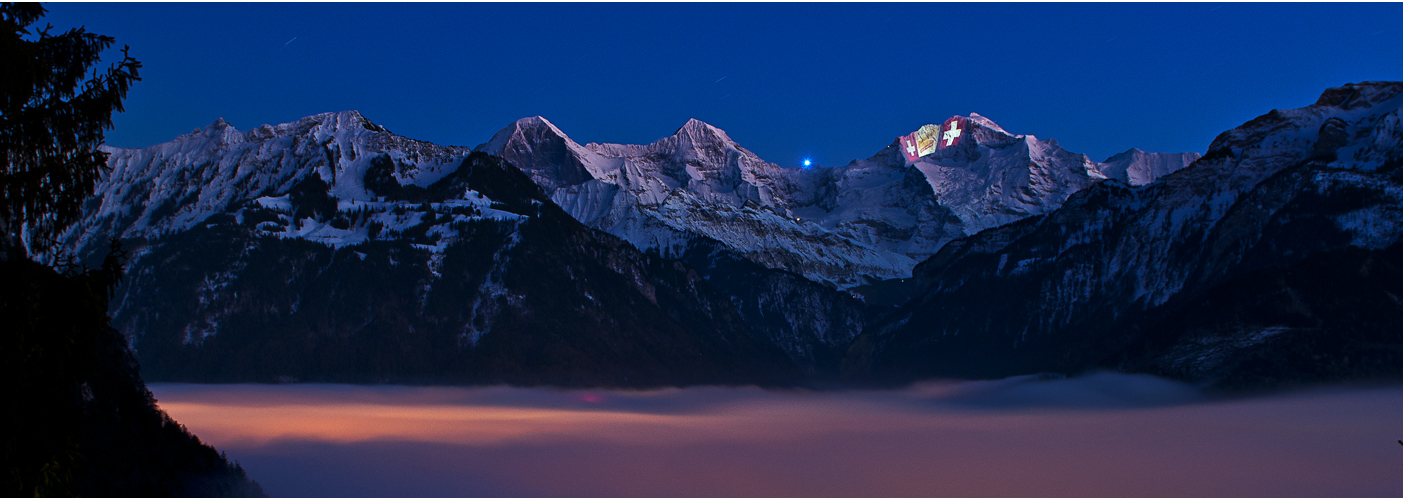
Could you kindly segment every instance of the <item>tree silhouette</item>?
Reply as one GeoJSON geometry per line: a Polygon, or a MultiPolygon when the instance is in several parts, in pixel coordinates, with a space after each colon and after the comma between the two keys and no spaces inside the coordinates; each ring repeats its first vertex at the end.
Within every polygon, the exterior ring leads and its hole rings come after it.
{"type": "Polygon", "coordinates": [[[0,170],[0,262],[29,257],[29,248],[47,248],[57,235],[79,217],[82,202],[91,194],[100,175],[105,171],[107,155],[99,150],[105,131],[112,127],[112,113],[123,110],[122,102],[132,82],[140,79],[137,72],[141,65],[122,48],[123,59],[102,72],[90,68],[99,61],[102,52],[114,44],[114,38],[86,32],[82,27],[51,36],[52,25],[32,33],[29,28],[48,11],[38,3],[0,3],[0,150],[4,154],[0,170]]]}
{"type": "Polygon", "coordinates": [[[141,64],[122,50],[122,60],[102,72],[91,68],[114,39],[77,29],[50,36],[51,26],[31,33],[29,29],[46,11],[41,5],[32,4],[0,4],[0,208],[0,337],[0,401],[4,401],[9,425],[0,428],[0,496],[65,496],[138,497],[260,495],[264,493],[239,467],[199,440],[159,409],[139,376],[137,364],[123,335],[111,327],[108,312],[111,292],[122,272],[123,254],[115,239],[101,269],[40,263],[29,257],[31,249],[46,249],[66,226],[72,223],[103,172],[107,155],[97,149],[141,64]]]}

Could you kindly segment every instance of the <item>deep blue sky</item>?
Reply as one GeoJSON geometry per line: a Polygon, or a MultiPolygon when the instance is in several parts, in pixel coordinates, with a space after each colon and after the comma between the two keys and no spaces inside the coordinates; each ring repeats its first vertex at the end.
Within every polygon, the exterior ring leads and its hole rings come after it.
{"type": "Polygon", "coordinates": [[[1403,80],[1403,4],[942,4],[676,4],[334,4],[202,4],[54,3],[44,21],[61,29],[81,25],[128,45],[145,66],[107,143],[136,148],[159,143],[223,117],[242,130],[322,112],[355,109],[398,134],[443,144],[475,146],[517,118],[542,114],[579,142],[648,143],[670,134],[692,117],[714,124],[769,162],[795,166],[806,155],[826,165],[867,157],[903,134],[955,114],[981,113],[1011,132],[1056,138],[1066,149],[1100,160],[1131,147],[1155,151],[1203,151],[1217,134],[1270,110],[1310,105],[1326,87],[1363,80],[1403,80]]]}

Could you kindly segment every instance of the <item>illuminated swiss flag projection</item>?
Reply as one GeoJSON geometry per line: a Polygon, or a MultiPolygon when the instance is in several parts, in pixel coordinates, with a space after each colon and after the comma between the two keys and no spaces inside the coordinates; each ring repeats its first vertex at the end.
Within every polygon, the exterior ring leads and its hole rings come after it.
{"type": "Polygon", "coordinates": [[[943,132],[940,136],[938,147],[943,148],[958,145],[965,134],[967,126],[967,122],[964,118],[956,116],[949,119],[943,124],[941,128],[943,132]]]}
{"type": "Polygon", "coordinates": [[[909,162],[916,162],[921,157],[932,153],[940,148],[958,145],[965,132],[967,122],[964,118],[956,116],[949,119],[940,126],[929,124],[924,126],[912,133],[899,137],[899,143],[903,154],[909,162]]]}
{"type": "Polygon", "coordinates": [[[937,148],[941,128],[933,124],[927,124],[913,134],[916,143],[918,156],[924,156],[933,153],[937,148]]]}
{"type": "Polygon", "coordinates": [[[911,134],[899,137],[901,150],[909,162],[916,162],[920,157],[933,153],[939,145],[941,127],[933,124],[927,124],[911,134]]]}
{"type": "Polygon", "coordinates": [[[901,151],[909,162],[914,162],[918,160],[920,156],[915,133],[913,133],[898,137],[901,151]]]}

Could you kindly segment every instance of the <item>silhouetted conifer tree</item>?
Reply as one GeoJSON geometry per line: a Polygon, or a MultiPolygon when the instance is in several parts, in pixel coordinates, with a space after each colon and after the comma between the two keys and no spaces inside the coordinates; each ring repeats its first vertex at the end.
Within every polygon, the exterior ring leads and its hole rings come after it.
{"type": "Polygon", "coordinates": [[[0,192],[0,381],[0,400],[5,404],[6,425],[0,432],[0,496],[195,496],[262,495],[261,488],[215,450],[205,445],[158,409],[142,381],[124,336],[109,326],[108,300],[122,273],[123,254],[115,239],[100,269],[92,270],[62,262],[43,264],[30,259],[30,249],[49,249],[60,232],[80,216],[81,207],[105,169],[107,155],[98,149],[141,65],[124,50],[122,60],[102,72],[90,69],[114,40],[79,28],[57,35],[48,34],[52,27],[30,31],[46,9],[35,3],[0,3],[0,192]]]}
{"type": "Polygon", "coordinates": [[[90,68],[98,62],[102,52],[114,44],[114,39],[76,28],[58,35],[50,35],[51,26],[31,31],[31,27],[47,11],[38,3],[0,3],[0,148],[4,162],[0,166],[0,262],[27,257],[30,247],[46,248],[61,231],[79,217],[82,203],[90,194],[104,169],[107,155],[99,150],[105,130],[112,128],[112,113],[123,110],[122,101],[142,64],[122,50],[123,59],[102,72],[90,68]]]}

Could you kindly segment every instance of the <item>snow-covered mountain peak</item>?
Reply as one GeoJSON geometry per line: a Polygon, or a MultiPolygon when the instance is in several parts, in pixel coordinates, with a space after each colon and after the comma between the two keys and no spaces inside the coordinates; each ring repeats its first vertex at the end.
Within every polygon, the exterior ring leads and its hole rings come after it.
{"type": "Polygon", "coordinates": [[[1085,155],[1068,152],[1053,140],[1010,133],[988,118],[975,113],[964,116],[952,116],[941,122],[933,123],[897,140],[897,154],[891,154],[890,147],[867,161],[858,162],[854,167],[870,169],[879,164],[895,167],[911,167],[922,175],[939,204],[952,210],[959,221],[954,237],[962,236],[1055,209],[1071,194],[1105,178],[1085,155]],[[914,155],[925,152],[931,137],[935,139],[934,150],[913,159],[914,155]]]}
{"type": "Polygon", "coordinates": [[[733,162],[738,157],[745,157],[741,164],[752,164],[765,163],[758,156],[738,145],[724,130],[697,119],[692,118],[671,135],[649,144],[643,145],[603,143],[588,143],[584,148],[604,156],[618,158],[643,157],[651,157],[658,161],[664,161],[680,165],[688,163],[704,162],[733,162]]]}
{"type": "Polygon", "coordinates": [[[327,112],[309,116],[290,122],[275,125],[265,124],[243,132],[221,117],[205,127],[177,137],[173,142],[178,143],[194,141],[200,142],[213,140],[218,143],[230,144],[261,141],[276,137],[287,137],[303,135],[315,136],[319,141],[334,136],[344,139],[365,135],[382,134],[390,135],[386,129],[373,123],[356,110],[348,110],[337,112],[327,112]]]}
{"type": "MultiPolygon", "coordinates": [[[[353,110],[317,114],[291,122],[240,131],[223,119],[169,142],[140,149],[107,148],[109,171],[97,187],[94,200],[101,200],[64,237],[73,245],[96,245],[110,237],[151,239],[192,228],[211,216],[241,207],[256,200],[287,193],[299,186],[351,205],[375,203],[380,194],[366,186],[367,173],[375,169],[378,183],[425,187],[453,171],[469,153],[465,148],[446,147],[394,135],[353,110]]],[[[86,250],[76,246],[70,249],[83,256],[86,250]]]]}
{"type": "Polygon", "coordinates": [[[214,131],[221,130],[228,128],[233,128],[233,126],[226,121],[223,117],[220,117],[202,130],[207,133],[214,131]]]}
{"type": "Polygon", "coordinates": [[[252,130],[250,132],[262,130],[271,132],[275,135],[303,134],[309,132],[323,138],[333,135],[344,137],[377,133],[390,133],[386,129],[372,122],[355,109],[337,112],[326,112],[306,117],[293,122],[275,125],[263,125],[252,130]]]}
{"type": "Polygon", "coordinates": [[[496,133],[491,140],[475,147],[473,151],[479,151],[503,158],[523,171],[548,192],[564,187],[578,185],[597,178],[608,176],[616,167],[588,148],[577,143],[547,119],[540,116],[519,119],[496,133]]]}
{"type": "Polygon", "coordinates": [[[1014,134],[1008,132],[992,120],[975,112],[971,112],[966,118],[971,122],[991,130],[992,131],[996,131],[1008,136],[1013,136],[1014,134]]]}
{"type": "MultiPolygon", "coordinates": [[[[942,145],[936,152],[934,156],[947,158],[958,157],[968,157],[976,152],[979,147],[996,148],[1005,148],[1021,141],[1038,140],[1030,135],[1013,134],[1004,129],[992,120],[976,113],[971,113],[967,116],[952,116],[945,120],[946,128],[953,126],[958,127],[955,131],[959,140],[952,145],[947,147],[942,145]]],[[[944,130],[941,135],[941,139],[950,134],[950,130],[944,130]]],[[[1054,141],[1052,145],[1057,146],[1054,141]]]]}
{"type": "Polygon", "coordinates": [[[698,142],[715,143],[736,144],[724,131],[714,126],[697,119],[691,118],[673,134],[673,137],[686,138],[694,143],[698,142]]]}
{"type": "Polygon", "coordinates": [[[1111,156],[1099,164],[1098,169],[1105,177],[1118,180],[1134,186],[1149,184],[1158,178],[1184,168],[1202,156],[1198,152],[1175,153],[1150,153],[1134,147],[1124,152],[1111,156]]]}
{"type": "Polygon", "coordinates": [[[177,137],[175,141],[203,141],[228,142],[240,140],[239,132],[222,117],[202,128],[195,128],[190,132],[177,137]]]}
{"type": "Polygon", "coordinates": [[[721,129],[693,118],[676,131],[673,135],[649,145],[650,152],[669,156],[674,162],[687,163],[730,164],[739,168],[744,168],[741,164],[765,163],[752,153],[742,148],[721,129]],[[740,161],[740,157],[745,157],[745,161],[740,161]]]}
{"type": "Polygon", "coordinates": [[[503,151],[514,142],[528,147],[549,140],[552,136],[557,140],[549,142],[558,142],[578,145],[569,139],[567,135],[547,119],[539,115],[520,119],[496,133],[489,141],[474,148],[475,151],[481,151],[498,156],[502,156],[503,151]]]}
{"type": "MultiPolygon", "coordinates": [[[[1131,148],[1129,150],[1113,155],[1101,163],[1106,164],[1116,164],[1133,162],[1144,159],[1150,154],[1137,148],[1131,148]]],[[[1115,176],[1107,175],[1111,178],[1119,178],[1115,176]]],[[[1105,173],[1106,171],[1103,167],[1102,171],[1105,173]]]]}

